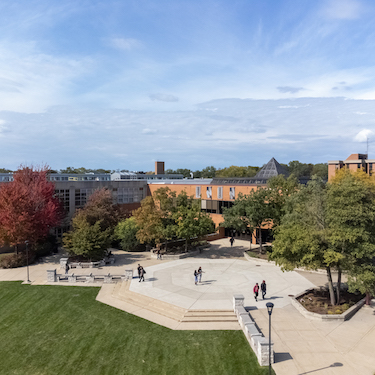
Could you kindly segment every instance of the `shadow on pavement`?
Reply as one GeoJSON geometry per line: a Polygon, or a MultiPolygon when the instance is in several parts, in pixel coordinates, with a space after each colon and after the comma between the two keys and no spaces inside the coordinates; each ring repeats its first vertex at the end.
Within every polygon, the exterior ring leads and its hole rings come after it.
{"type": "Polygon", "coordinates": [[[207,249],[203,250],[197,257],[198,258],[217,259],[232,258],[234,257],[238,258],[242,258],[244,257],[243,253],[247,250],[245,247],[241,246],[228,247],[224,246],[210,244],[212,245],[207,249]]]}
{"type": "Polygon", "coordinates": [[[275,352],[275,363],[283,362],[284,361],[291,360],[294,358],[287,352],[283,352],[279,353],[275,352]]]}

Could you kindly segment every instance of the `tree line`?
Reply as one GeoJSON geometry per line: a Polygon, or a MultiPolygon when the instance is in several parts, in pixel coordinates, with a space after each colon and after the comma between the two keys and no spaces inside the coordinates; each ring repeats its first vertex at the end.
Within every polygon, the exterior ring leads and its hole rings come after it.
{"type": "MultiPolygon", "coordinates": [[[[181,174],[186,178],[193,176],[194,178],[235,177],[254,177],[261,168],[256,166],[235,166],[233,165],[227,168],[217,169],[213,166],[209,166],[201,170],[179,169],[174,170],[172,169],[167,169],[166,174],[181,174]]],[[[298,178],[303,177],[311,178],[314,174],[326,180],[328,179],[328,165],[324,163],[314,164],[308,163],[308,164],[297,161],[292,161],[287,164],[280,164],[285,167],[288,172],[298,178]]]]}

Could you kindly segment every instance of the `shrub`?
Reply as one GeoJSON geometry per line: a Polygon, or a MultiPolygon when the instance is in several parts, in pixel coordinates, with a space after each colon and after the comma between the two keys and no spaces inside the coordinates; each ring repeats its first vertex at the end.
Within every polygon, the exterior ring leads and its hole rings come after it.
{"type": "Polygon", "coordinates": [[[56,237],[50,234],[47,238],[42,241],[39,241],[36,245],[35,243],[34,249],[36,257],[41,257],[49,255],[53,252],[57,252],[57,244],[56,237]]]}
{"type": "Polygon", "coordinates": [[[15,253],[11,253],[13,254],[6,255],[1,258],[0,263],[0,267],[5,268],[14,268],[24,266],[26,265],[26,258],[25,254],[21,253],[17,254],[15,253]]]}

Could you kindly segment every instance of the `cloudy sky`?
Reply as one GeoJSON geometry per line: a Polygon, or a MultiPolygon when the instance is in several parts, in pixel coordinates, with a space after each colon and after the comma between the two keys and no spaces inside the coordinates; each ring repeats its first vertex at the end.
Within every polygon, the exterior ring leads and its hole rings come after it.
{"type": "Polygon", "coordinates": [[[317,163],[346,158],[350,153],[365,152],[369,138],[369,158],[375,158],[375,5],[372,0],[204,0],[59,0],[13,0],[0,2],[0,167],[13,169],[22,164],[46,164],[55,169],[74,167],[143,170],[153,170],[155,160],[166,161],[166,168],[183,168],[200,169],[211,164],[218,168],[233,165],[263,165],[272,157],[285,164],[292,160],[317,163]]]}

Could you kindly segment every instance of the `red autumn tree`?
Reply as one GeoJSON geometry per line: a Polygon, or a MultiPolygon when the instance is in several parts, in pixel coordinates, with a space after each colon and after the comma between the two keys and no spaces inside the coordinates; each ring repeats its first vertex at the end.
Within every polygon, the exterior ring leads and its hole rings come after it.
{"type": "Polygon", "coordinates": [[[49,229],[58,225],[62,218],[62,210],[61,205],[58,199],[54,197],[54,184],[47,180],[48,167],[46,166],[39,168],[21,166],[13,175],[13,181],[6,183],[0,184],[0,244],[8,244],[13,246],[17,249],[17,245],[25,242],[26,240],[33,243],[45,237],[49,233],[49,229]]]}

